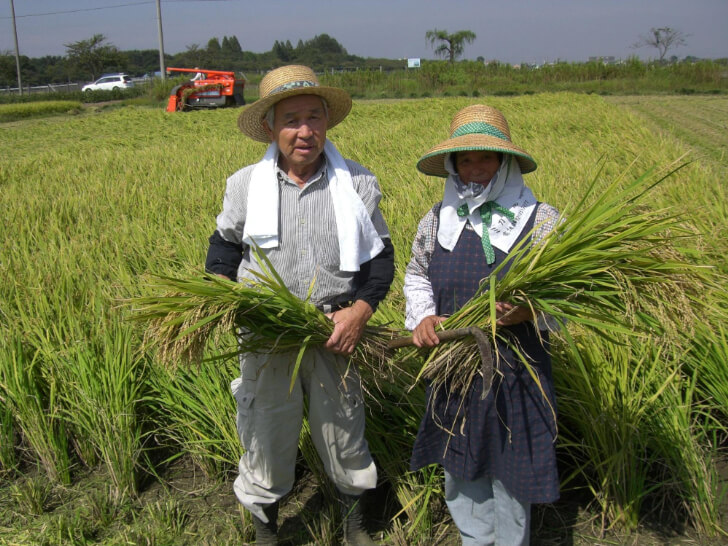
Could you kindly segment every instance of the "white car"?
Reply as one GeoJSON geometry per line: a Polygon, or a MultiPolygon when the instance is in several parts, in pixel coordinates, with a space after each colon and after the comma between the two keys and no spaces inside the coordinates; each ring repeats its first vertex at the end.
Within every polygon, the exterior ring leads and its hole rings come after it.
{"type": "Polygon", "coordinates": [[[133,87],[134,85],[131,77],[125,74],[115,74],[111,75],[107,75],[100,78],[94,82],[83,86],[81,91],[108,90],[125,89],[133,87]]]}

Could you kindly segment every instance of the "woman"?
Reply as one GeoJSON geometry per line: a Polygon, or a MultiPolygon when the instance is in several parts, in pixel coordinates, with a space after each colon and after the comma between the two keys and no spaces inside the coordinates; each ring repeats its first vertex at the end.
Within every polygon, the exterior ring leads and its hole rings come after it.
{"type": "MultiPolygon", "coordinates": [[[[556,435],[555,406],[545,317],[534,318],[530,309],[502,302],[496,305],[497,326],[528,356],[533,370],[539,374],[542,385],[538,387],[513,350],[503,342],[497,342],[498,371],[484,399],[482,377],[478,376],[464,400],[446,389],[428,390],[428,405],[414,445],[411,466],[413,470],[435,463],[444,466],[446,503],[465,545],[504,544],[529,544],[530,504],[554,502],[559,494],[554,444],[556,435]]],[[[437,325],[465,304],[514,247],[526,236],[535,244],[547,234],[558,219],[558,212],[551,206],[538,202],[521,177],[537,168],[532,156],[511,143],[508,123],[500,111],[484,105],[472,105],[456,113],[450,128],[451,137],[433,148],[420,159],[416,168],[426,174],[446,178],[443,200],[432,207],[419,224],[405,278],[407,309],[406,324],[417,347],[433,347],[438,344],[437,325]]]]}

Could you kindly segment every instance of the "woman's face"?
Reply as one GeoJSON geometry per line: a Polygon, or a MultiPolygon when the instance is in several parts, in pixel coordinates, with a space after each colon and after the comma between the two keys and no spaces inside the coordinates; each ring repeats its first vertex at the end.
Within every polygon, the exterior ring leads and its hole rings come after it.
{"type": "Polygon", "coordinates": [[[495,175],[500,165],[499,153],[491,151],[466,151],[456,153],[455,162],[455,167],[460,179],[464,183],[478,183],[487,186],[495,175]]]}

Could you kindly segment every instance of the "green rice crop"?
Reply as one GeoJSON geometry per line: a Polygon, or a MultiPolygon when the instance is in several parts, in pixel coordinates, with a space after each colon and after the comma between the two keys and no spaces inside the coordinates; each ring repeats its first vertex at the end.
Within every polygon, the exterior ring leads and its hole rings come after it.
{"type": "Polygon", "coordinates": [[[515,66],[496,62],[484,63],[473,61],[461,61],[455,64],[438,61],[424,61],[419,69],[383,71],[378,66],[363,70],[337,72],[321,76],[323,84],[343,87],[357,98],[398,98],[436,96],[509,96],[561,91],[614,95],[714,93],[718,94],[726,92],[725,62],[704,61],[671,64],[645,63],[634,57],[618,64],[608,64],[601,62],[575,63],[559,62],[537,67],[526,65],[515,66]]]}
{"type": "MultiPolygon", "coordinates": [[[[98,346],[91,346],[81,343],[65,354],[57,369],[58,376],[62,378],[64,387],[60,400],[69,425],[77,431],[74,437],[86,439],[91,445],[94,456],[101,460],[108,473],[115,498],[138,495],[142,472],[144,418],[139,406],[149,388],[145,358],[132,344],[131,328],[122,324],[108,324],[108,329],[100,334],[98,346]]],[[[84,459],[87,465],[89,460],[88,454],[84,459]]]]}
{"type": "MultiPolygon", "coordinates": [[[[164,467],[156,456],[188,455],[205,474],[227,476],[239,455],[229,383],[237,373],[236,361],[168,370],[143,343],[144,326],[130,323],[131,310],[119,302],[152,294],[150,277],[188,278],[200,275],[209,237],[221,205],[226,176],[263,156],[264,146],[246,139],[236,128],[237,109],[168,114],[159,109],[126,106],[114,110],[0,124],[5,153],[0,158],[0,202],[6,234],[0,258],[0,403],[5,408],[0,429],[2,469],[25,474],[33,468],[53,482],[69,483],[85,465],[111,473],[113,455],[97,448],[101,439],[78,419],[97,404],[127,408],[134,414],[116,422],[123,447],[136,461],[122,472],[137,481],[142,472],[164,482],[164,467]],[[131,365],[139,382],[123,381],[125,393],[103,400],[93,388],[104,369],[109,381],[131,365]],[[190,412],[175,411],[171,401],[190,412]],[[78,396],[64,389],[77,386],[78,396]]],[[[397,266],[394,286],[376,314],[376,322],[398,330],[403,324],[402,282],[418,220],[442,196],[442,180],[421,175],[413,168],[420,155],[444,137],[453,114],[470,103],[483,102],[501,109],[509,120],[513,141],[535,156],[539,169],[525,178],[538,197],[563,211],[574,210],[593,181],[595,196],[636,179],[653,167],[667,167],[688,153],[691,162],[653,188],[638,213],[655,214],[669,209],[678,221],[669,258],[686,262],[685,282],[639,291],[664,329],[636,344],[609,327],[602,332],[621,342],[617,345],[571,322],[567,330],[575,345],[559,342],[554,367],[561,435],[556,448],[565,465],[564,490],[584,482],[606,529],[630,527],[654,514],[678,516],[705,535],[717,532],[715,454],[724,437],[726,380],[724,352],[728,305],[725,300],[728,210],[725,204],[724,130],[703,137],[698,116],[682,118],[677,128],[665,121],[667,109],[652,107],[649,116],[632,105],[613,104],[596,95],[547,93],[530,96],[356,102],[348,119],[328,134],[344,155],[358,161],[378,175],[383,194],[382,209],[392,234],[397,266]],[[712,266],[716,285],[693,283],[695,267],[712,266]]],[[[427,510],[441,493],[438,469],[408,474],[407,463],[425,400],[421,386],[411,387],[423,361],[415,358],[394,380],[367,391],[368,439],[383,480],[391,487],[391,537],[416,542],[440,535],[444,525],[427,510]]],[[[68,533],[69,520],[40,532],[40,524],[0,531],[0,542],[23,535],[36,544],[55,532],[68,533]]],[[[728,120],[728,99],[694,97],[700,109],[710,109],[710,120],[728,120]]],[[[202,354],[207,358],[235,341],[233,332],[202,354]]],[[[131,540],[153,530],[119,532],[131,540]]],[[[375,386],[374,377],[362,371],[365,386],[375,386]]]]}
{"type": "Polygon", "coordinates": [[[82,110],[82,104],[78,101],[43,101],[41,102],[15,104],[4,104],[0,105],[0,122],[7,122],[36,117],[46,117],[53,114],[60,114],[77,113],[82,110]]]}
{"type": "Polygon", "coordinates": [[[204,474],[212,479],[223,479],[235,468],[242,453],[235,425],[236,403],[230,392],[230,379],[238,367],[234,360],[221,363],[217,361],[202,361],[197,367],[170,369],[159,365],[151,371],[151,390],[147,404],[154,409],[154,418],[157,424],[155,431],[160,443],[170,451],[169,461],[184,455],[190,457],[204,474]]]}
{"type": "Polygon", "coordinates": [[[554,366],[561,371],[555,376],[560,421],[561,444],[573,462],[573,470],[564,480],[564,484],[585,480],[602,512],[602,529],[617,525],[630,529],[636,528],[648,502],[654,504],[659,517],[678,512],[708,534],[714,533],[719,497],[712,462],[714,452],[697,423],[704,408],[693,400],[695,389],[694,380],[683,376],[678,351],[631,337],[618,335],[616,340],[586,339],[578,331],[573,340],[556,355],[554,366]]]}
{"type": "Polygon", "coordinates": [[[59,381],[44,364],[38,352],[24,345],[16,338],[4,347],[3,357],[0,361],[0,387],[4,403],[10,408],[19,433],[32,452],[32,457],[43,470],[48,479],[55,483],[68,484],[71,479],[71,461],[69,455],[67,429],[62,417],[62,409],[59,403],[59,381]]]}

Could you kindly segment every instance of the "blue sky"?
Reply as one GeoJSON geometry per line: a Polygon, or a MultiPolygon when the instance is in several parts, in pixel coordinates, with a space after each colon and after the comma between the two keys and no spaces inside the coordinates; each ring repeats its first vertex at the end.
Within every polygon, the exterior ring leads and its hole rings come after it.
{"type": "MultiPolygon", "coordinates": [[[[289,40],[294,44],[325,32],[341,43],[349,53],[365,57],[434,59],[433,49],[424,38],[428,29],[441,29],[450,32],[471,29],[478,37],[465,48],[464,58],[474,59],[480,56],[510,63],[539,63],[557,61],[584,61],[593,56],[657,58],[655,48],[634,49],[630,47],[653,27],[672,27],[687,35],[687,44],[670,52],[681,58],[689,55],[708,58],[728,57],[728,0],[365,0],[309,0],[305,2],[284,0],[162,0],[161,5],[165,53],[177,53],[194,44],[204,48],[211,37],[236,36],[244,50],[259,52],[270,50],[275,40],[289,40]]],[[[14,0],[20,54],[34,57],[65,54],[65,44],[103,34],[109,43],[121,49],[158,49],[157,0],[14,0]]],[[[0,0],[0,52],[15,52],[10,0],[0,0]]]]}

